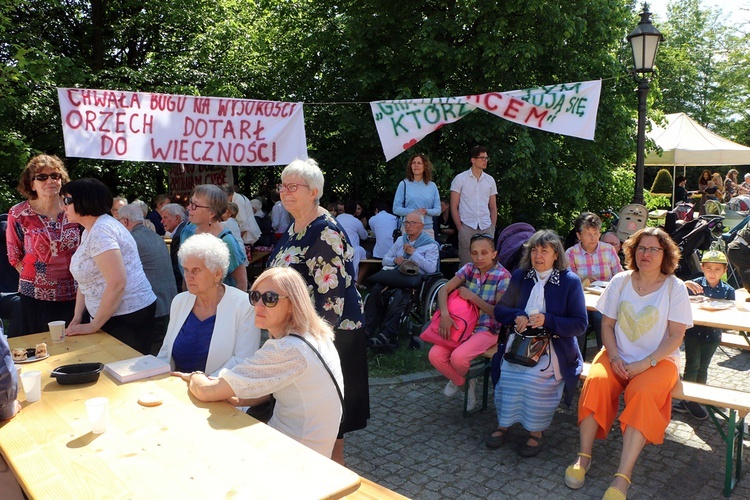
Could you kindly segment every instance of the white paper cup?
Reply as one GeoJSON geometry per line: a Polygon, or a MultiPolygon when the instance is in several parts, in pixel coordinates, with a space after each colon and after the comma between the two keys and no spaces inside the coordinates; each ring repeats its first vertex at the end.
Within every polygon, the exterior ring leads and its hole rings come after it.
{"type": "Polygon", "coordinates": [[[85,401],[86,408],[90,424],[91,424],[91,432],[94,434],[101,434],[107,430],[108,420],[108,398],[104,397],[96,397],[85,401]]]}
{"type": "Polygon", "coordinates": [[[48,325],[52,341],[56,343],[63,342],[65,338],[65,321],[53,321],[48,323],[48,325]]]}
{"type": "Polygon", "coordinates": [[[41,371],[29,371],[21,374],[21,380],[26,397],[26,402],[35,402],[41,399],[41,371]]]}

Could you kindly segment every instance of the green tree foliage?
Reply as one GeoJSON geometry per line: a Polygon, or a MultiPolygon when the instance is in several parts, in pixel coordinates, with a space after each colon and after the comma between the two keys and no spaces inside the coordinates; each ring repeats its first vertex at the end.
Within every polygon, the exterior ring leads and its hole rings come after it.
{"type": "MultiPolygon", "coordinates": [[[[470,166],[466,151],[476,143],[488,146],[492,159],[489,170],[499,183],[500,225],[524,219],[539,227],[567,228],[573,215],[585,209],[618,208],[629,201],[632,191],[636,96],[632,79],[626,75],[631,56],[621,39],[637,22],[628,2],[609,0],[589,2],[434,0],[406,5],[392,0],[344,0],[334,3],[309,0],[178,0],[167,2],[124,0],[7,0],[0,5],[0,66],[7,77],[0,87],[0,174],[14,179],[29,156],[39,150],[64,156],[55,88],[68,86],[298,101],[306,102],[305,115],[310,156],[318,159],[326,174],[326,197],[333,198],[357,197],[368,207],[380,196],[390,200],[402,175],[409,152],[385,163],[368,104],[371,100],[463,95],[604,78],[595,141],[587,141],[528,129],[479,111],[427,137],[412,150],[429,154],[436,168],[436,181],[443,195],[447,195],[452,176],[470,166]]],[[[73,176],[91,175],[101,178],[117,192],[146,198],[166,188],[167,165],[66,159],[73,176]]],[[[249,194],[277,180],[278,169],[240,169],[239,177],[249,194]]]]}

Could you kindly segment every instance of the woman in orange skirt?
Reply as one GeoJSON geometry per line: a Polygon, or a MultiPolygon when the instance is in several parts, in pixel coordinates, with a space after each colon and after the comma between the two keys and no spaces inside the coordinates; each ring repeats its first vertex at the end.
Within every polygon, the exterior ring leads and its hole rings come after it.
{"type": "Polygon", "coordinates": [[[623,244],[628,271],[615,275],[597,303],[597,309],[603,314],[602,337],[604,348],[594,359],[579,400],[580,451],[576,462],[565,470],[565,484],[572,489],[582,488],[591,463],[594,439],[605,439],[615,419],[619,405],[619,396],[624,392],[625,408],[619,418],[623,436],[623,447],[615,479],[604,495],[605,499],[626,499],[633,469],[640,452],[647,443],[661,444],[671,417],[671,392],[679,377],[680,348],[686,328],[692,327],[692,315],[687,291],[683,282],[673,275],[680,257],[679,249],[663,229],[647,228],[636,233],[623,244]]]}

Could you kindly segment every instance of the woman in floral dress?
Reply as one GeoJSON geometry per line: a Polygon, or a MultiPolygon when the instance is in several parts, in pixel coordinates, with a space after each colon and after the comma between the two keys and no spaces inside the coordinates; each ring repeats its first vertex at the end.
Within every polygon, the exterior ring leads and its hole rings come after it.
{"type": "Polygon", "coordinates": [[[48,322],[59,320],[70,322],[74,314],[76,294],[76,284],[69,270],[71,259],[79,245],[80,231],[78,225],[69,221],[66,215],[60,192],[62,186],[70,180],[62,162],[57,156],[39,155],[30,160],[21,175],[18,190],[28,199],[10,208],[6,234],[9,263],[20,272],[19,289],[21,300],[21,335],[48,331],[48,322]]]}
{"type": "Polygon", "coordinates": [[[280,266],[293,267],[305,278],[317,312],[334,327],[336,347],[341,361],[344,383],[345,418],[340,427],[332,458],[343,465],[343,435],[347,432],[364,428],[370,415],[367,364],[367,345],[363,325],[362,303],[354,281],[353,249],[343,229],[325,209],[318,205],[323,191],[324,179],[322,172],[313,159],[294,161],[283,170],[278,188],[283,206],[294,218],[294,222],[282,236],[269,259],[269,267],[280,266]]]}

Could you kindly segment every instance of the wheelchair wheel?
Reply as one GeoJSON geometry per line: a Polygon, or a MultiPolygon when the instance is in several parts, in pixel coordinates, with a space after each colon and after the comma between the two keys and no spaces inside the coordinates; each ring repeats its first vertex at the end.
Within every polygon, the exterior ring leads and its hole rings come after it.
{"type": "Polygon", "coordinates": [[[448,283],[448,280],[444,278],[440,278],[433,283],[429,288],[427,293],[424,297],[423,310],[423,315],[424,323],[429,322],[437,309],[438,309],[438,300],[437,298],[439,290],[448,283]]]}

